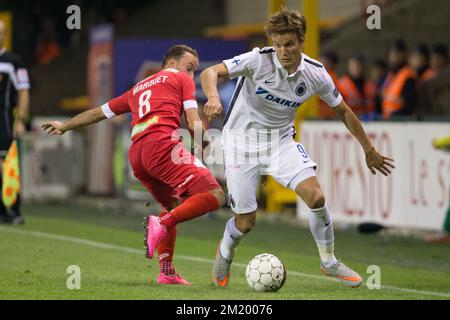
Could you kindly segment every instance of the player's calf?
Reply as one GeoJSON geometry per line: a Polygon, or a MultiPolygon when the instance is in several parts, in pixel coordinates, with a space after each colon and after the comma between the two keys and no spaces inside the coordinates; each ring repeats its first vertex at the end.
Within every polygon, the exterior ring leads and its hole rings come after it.
{"type": "Polygon", "coordinates": [[[235,217],[235,224],[237,229],[244,234],[246,234],[252,230],[255,226],[256,220],[256,212],[249,212],[251,213],[243,214],[236,214],[235,217]]]}
{"type": "Polygon", "coordinates": [[[227,201],[226,196],[222,189],[218,188],[220,189],[214,189],[209,191],[209,193],[213,195],[217,200],[218,202],[218,206],[220,207],[226,204],[227,201]]]}

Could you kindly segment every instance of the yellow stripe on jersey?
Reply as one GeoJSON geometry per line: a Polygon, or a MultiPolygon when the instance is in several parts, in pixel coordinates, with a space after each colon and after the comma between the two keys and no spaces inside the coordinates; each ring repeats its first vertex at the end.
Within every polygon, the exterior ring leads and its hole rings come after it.
{"type": "Polygon", "coordinates": [[[134,125],[133,127],[131,135],[132,138],[136,135],[143,132],[145,130],[151,126],[159,122],[159,116],[154,116],[142,123],[134,125]]]}

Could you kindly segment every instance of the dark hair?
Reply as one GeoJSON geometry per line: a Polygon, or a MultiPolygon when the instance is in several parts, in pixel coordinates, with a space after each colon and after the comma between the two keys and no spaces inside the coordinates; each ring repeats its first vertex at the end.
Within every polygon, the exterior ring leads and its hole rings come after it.
{"type": "Polygon", "coordinates": [[[395,39],[390,45],[390,49],[400,52],[406,52],[407,50],[407,48],[405,42],[401,39],[395,39]]]}
{"type": "Polygon", "coordinates": [[[359,63],[363,63],[365,62],[365,58],[363,54],[359,51],[354,51],[351,56],[350,59],[353,59],[359,62],[359,63]]]}
{"type": "Polygon", "coordinates": [[[325,50],[320,56],[328,59],[334,64],[336,65],[337,64],[339,60],[338,56],[334,50],[325,50]]]}
{"type": "Polygon", "coordinates": [[[377,58],[372,61],[372,65],[375,66],[384,70],[387,70],[387,66],[386,62],[382,59],[377,58]]]}
{"type": "Polygon", "coordinates": [[[198,58],[199,56],[196,50],[186,45],[175,45],[170,48],[166,53],[163,59],[162,66],[163,67],[165,66],[168,60],[173,58],[174,59],[178,61],[183,55],[187,52],[192,54],[198,58]]]}
{"type": "Polygon", "coordinates": [[[288,10],[284,8],[282,10],[276,13],[270,17],[265,27],[266,34],[269,38],[273,34],[280,34],[293,33],[297,35],[300,41],[304,43],[306,31],[306,20],[304,16],[299,12],[295,10],[288,10]]]}
{"type": "Polygon", "coordinates": [[[414,48],[414,52],[419,54],[421,55],[427,59],[429,58],[429,51],[428,46],[424,43],[419,42],[414,48]]]}
{"type": "Polygon", "coordinates": [[[438,43],[434,45],[432,49],[432,53],[436,55],[439,55],[443,57],[448,58],[449,54],[448,55],[448,50],[446,45],[441,43],[438,43]]]}

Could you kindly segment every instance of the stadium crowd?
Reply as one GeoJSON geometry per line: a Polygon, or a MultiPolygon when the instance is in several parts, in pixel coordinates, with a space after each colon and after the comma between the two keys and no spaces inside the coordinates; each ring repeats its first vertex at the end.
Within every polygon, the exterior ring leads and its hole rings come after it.
{"type": "MultiPolygon", "coordinates": [[[[14,16],[12,20],[13,39],[12,39],[14,51],[20,56],[26,65],[30,66],[47,64],[64,54],[64,50],[78,45],[87,41],[89,28],[81,28],[81,30],[69,30],[66,26],[68,15],[67,8],[72,5],[76,5],[81,8],[81,20],[83,25],[91,25],[105,23],[114,23],[117,27],[130,20],[130,16],[141,7],[141,2],[137,0],[112,0],[108,1],[94,0],[68,0],[54,1],[48,0],[32,1],[24,0],[4,1],[0,0],[0,11],[12,12],[14,16]]],[[[149,5],[157,0],[148,0],[149,5]]]]}
{"type": "MultiPolygon", "coordinates": [[[[346,72],[339,77],[336,72],[339,61],[337,53],[331,50],[322,52],[319,59],[323,63],[345,100],[359,118],[366,121],[371,120],[382,120],[399,119],[403,117],[420,120],[425,116],[449,114],[444,108],[440,108],[437,100],[440,95],[445,94],[439,85],[447,81],[450,70],[449,56],[447,46],[441,43],[433,44],[430,49],[428,45],[423,43],[417,43],[410,52],[404,41],[399,39],[390,44],[387,59],[375,59],[369,62],[365,58],[360,52],[355,52],[346,62],[346,72]]],[[[321,100],[319,107],[318,116],[323,119],[336,119],[336,114],[321,100]]]]}

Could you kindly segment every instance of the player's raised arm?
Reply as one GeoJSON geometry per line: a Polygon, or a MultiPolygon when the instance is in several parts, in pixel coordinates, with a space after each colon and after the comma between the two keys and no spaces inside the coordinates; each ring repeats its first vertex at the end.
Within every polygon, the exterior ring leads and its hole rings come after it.
{"type": "Polygon", "coordinates": [[[64,122],[56,121],[45,123],[40,126],[45,131],[50,135],[62,135],[67,131],[88,125],[98,122],[107,118],[103,112],[101,106],[93,109],[83,112],[64,122]]]}
{"type": "Polygon", "coordinates": [[[228,77],[228,70],[224,63],[220,63],[207,68],[200,74],[201,83],[203,91],[207,98],[207,101],[203,108],[204,108],[204,113],[208,121],[210,121],[216,116],[220,115],[223,109],[217,87],[218,79],[222,77],[228,77]]]}
{"type": "Polygon", "coordinates": [[[392,163],[394,159],[386,157],[380,154],[372,145],[364,130],[360,121],[343,99],[338,106],[334,107],[334,108],[340,120],[344,123],[347,128],[358,141],[361,145],[365,153],[366,157],[366,163],[372,174],[376,174],[376,170],[377,170],[386,176],[392,172],[390,171],[396,167],[392,163]]]}

